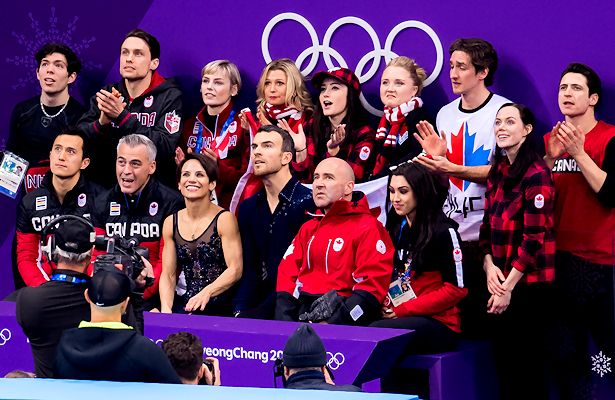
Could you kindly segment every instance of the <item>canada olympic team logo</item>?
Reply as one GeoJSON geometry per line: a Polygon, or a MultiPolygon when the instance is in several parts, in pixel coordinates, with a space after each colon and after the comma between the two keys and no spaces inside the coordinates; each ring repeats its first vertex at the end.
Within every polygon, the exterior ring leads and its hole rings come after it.
{"type": "MultiPolygon", "coordinates": [[[[276,25],[285,20],[296,21],[306,29],[312,42],[310,46],[300,53],[295,62],[299,69],[309,55],[310,59],[308,65],[300,72],[305,76],[311,74],[317,65],[320,53],[322,53],[327,68],[343,67],[353,69],[361,83],[367,82],[374,77],[378,70],[382,56],[386,63],[398,56],[392,49],[393,42],[399,33],[406,29],[419,29],[429,36],[436,50],[436,65],[424,83],[425,87],[432,83],[438,76],[443,66],[444,53],[440,39],[432,28],[423,22],[414,20],[403,21],[394,27],[388,35],[383,48],[377,34],[370,24],[361,18],[349,16],[340,18],[332,23],[326,31],[321,44],[317,33],[312,24],[305,18],[299,14],[287,12],[277,15],[270,20],[264,28],[261,40],[262,55],[266,63],[273,61],[269,49],[269,41],[271,32],[276,25]],[[349,67],[341,52],[331,47],[331,39],[336,30],[345,24],[354,24],[364,29],[372,40],[373,50],[367,52],[359,61],[355,68],[349,67]],[[373,60],[371,67],[365,72],[365,68],[369,60],[373,60]],[[333,63],[334,58],[337,65],[333,63]]],[[[365,97],[361,93],[361,101],[369,112],[379,117],[383,112],[375,108],[366,101],[365,97]]]]}

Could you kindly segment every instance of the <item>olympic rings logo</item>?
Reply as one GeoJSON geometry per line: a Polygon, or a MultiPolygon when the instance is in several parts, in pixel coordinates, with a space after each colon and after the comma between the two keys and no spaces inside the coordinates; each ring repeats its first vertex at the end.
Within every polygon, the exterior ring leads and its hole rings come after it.
{"type": "Polygon", "coordinates": [[[0,346],[1,346],[5,345],[11,338],[11,331],[7,328],[5,328],[0,331],[0,341],[1,339],[0,346]]]}
{"type": "MultiPolygon", "coordinates": [[[[384,47],[381,46],[380,39],[371,25],[361,18],[349,16],[340,18],[332,23],[325,33],[322,45],[313,26],[306,18],[298,14],[288,12],[277,15],[270,20],[265,27],[261,39],[261,47],[264,60],[268,63],[272,61],[269,49],[269,38],[272,30],[280,22],[286,20],[296,21],[306,29],[310,37],[312,45],[301,52],[295,61],[299,69],[309,55],[310,60],[307,66],[300,72],[305,76],[312,74],[322,52],[327,69],[331,69],[339,66],[348,68],[348,64],[340,52],[331,47],[331,40],[334,33],[341,25],[350,24],[359,26],[367,32],[372,42],[374,49],[366,53],[360,60],[354,70],[361,84],[374,77],[380,65],[380,61],[383,56],[386,63],[398,56],[392,49],[393,42],[399,33],[406,29],[414,28],[422,31],[428,35],[433,43],[436,51],[436,65],[424,83],[424,87],[430,85],[438,76],[442,69],[444,57],[443,49],[440,39],[432,28],[423,22],[412,20],[404,21],[395,26],[388,35],[385,41],[384,47]],[[364,74],[364,69],[369,60],[373,60],[371,67],[364,74]],[[338,65],[334,65],[332,58],[334,58],[338,65]]],[[[370,113],[380,116],[383,112],[369,105],[362,92],[360,100],[370,113]]]]}
{"type": "Polygon", "coordinates": [[[327,366],[332,370],[337,370],[345,361],[345,357],[342,353],[338,352],[334,354],[330,352],[327,352],[327,357],[328,355],[329,359],[327,362],[327,366]]]}

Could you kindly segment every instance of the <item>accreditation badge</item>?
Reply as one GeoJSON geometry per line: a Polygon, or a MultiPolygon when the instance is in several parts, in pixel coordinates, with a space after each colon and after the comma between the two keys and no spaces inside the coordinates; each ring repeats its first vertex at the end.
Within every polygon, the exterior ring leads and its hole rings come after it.
{"type": "Polygon", "coordinates": [[[417,297],[412,288],[409,280],[400,278],[390,283],[388,291],[388,297],[395,308],[402,304],[417,297]]]}

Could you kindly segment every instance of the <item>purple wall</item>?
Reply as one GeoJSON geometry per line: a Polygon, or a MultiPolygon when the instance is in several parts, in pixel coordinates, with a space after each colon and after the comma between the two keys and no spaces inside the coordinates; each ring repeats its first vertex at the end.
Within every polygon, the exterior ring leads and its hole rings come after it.
{"type": "MultiPolygon", "coordinates": [[[[0,144],[6,138],[9,116],[14,104],[39,92],[32,54],[39,45],[50,39],[64,40],[78,52],[85,66],[71,94],[80,99],[87,99],[106,82],[118,79],[118,51],[123,35],[137,25],[155,34],[162,44],[161,71],[165,76],[177,76],[185,94],[187,111],[193,112],[200,107],[198,88],[200,69],[207,61],[226,57],[239,65],[245,83],[238,101],[242,105],[253,105],[255,84],[265,63],[261,47],[262,33],[268,22],[278,14],[288,12],[300,14],[313,26],[318,45],[322,45],[326,30],[339,18],[351,16],[363,19],[371,28],[383,49],[387,37],[393,28],[404,21],[419,21],[429,26],[441,43],[443,54],[443,68],[436,80],[426,88],[423,95],[426,105],[434,115],[441,106],[452,99],[447,71],[449,44],[458,37],[482,37],[492,42],[498,50],[501,61],[493,89],[504,96],[530,105],[540,120],[539,129],[543,132],[561,117],[556,104],[556,91],[560,72],[571,61],[587,62],[602,76],[605,91],[599,114],[608,121],[615,122],[608,112],[615,104],[615,71],[609,64],[615,49],[609,28],[615,18],[615,5],[609,2],[590,0],[581,3],[565,0],[555,2],[522,0],[494,5],[489,1],[389,3],[387,7],[370,0],[338,1],[238,1],[234,2],[149,0],[90,2],[59,0],[43,5],[39,2],[27,0],[6,4],[0,17],[0,45],[2,49],[0,88],[4,95],[0,99],[0,144]]],[[[350,68],[355,69],[360,60],[374,48],[369,34],[357,25],[343,25],[333,32],[330,47],[332,53],[341,55],[350,68]]],[[[306,29],[296,22],[286,20],[279,23],[272,29],[268,43],[271,56],[297,58],[312,42],[306,29]]],[[[436,63],[436,48],[427,34],[417,29],[405,29],[394,38],[392,49],[396,54],[412,56],[431,73],[436,63]]],[[[9,263],[15,205],[3,197],[0,201],[0,212],[7,217],[0,226],[0,297],[11,290],[10,267],[9,263]]],[[[371,79],[364,84],[367,101],[378,107],[377,83],[385,63],[379,58],[371,79]]],[[[321,53],[312,73],[327,66],[321,53]]],[[[365,76],[373,65],[369,60],[363,70],[365,76]]],[[[310,61],[309,55],[302,66],[305,70],[310,61]]]]}

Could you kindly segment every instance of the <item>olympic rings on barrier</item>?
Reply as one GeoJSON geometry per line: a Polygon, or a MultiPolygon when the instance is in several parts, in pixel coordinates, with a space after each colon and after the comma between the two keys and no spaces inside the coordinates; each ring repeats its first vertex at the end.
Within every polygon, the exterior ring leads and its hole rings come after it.
{"type": "Polygon", "coordinates": [[[7,328],[3,328],[5,329],[0,330],[0,341],[1,339],[0,346],[1,346],[5,345],[11,338],[12,335],[10,330],[7,328]]]}
{"type": "MultiPolygon", "coordinates": [[[[331,40],[334,33],[339,27],[348,24],[360,26],[369,35],[374,49],[366,53],[359,61],[354,71],[361,83],[367,82],[374,77],[380,65],[380,60],[384,57],[386,63],[398,56],[392,49],[393,42],[399,33],[406,29],[414,28],[422,31],[428,35],[434,45],[436,53],[436,61],[434,69],[425,81],[424,86],[431,84],[438,76],[442,69],[444,57],[443,49],[440,39],[433,29],[425,23],[414,20],[403,21],[394,27],[388,35],[385,41],[384,47],[382,47],[378,35],[368,22],[360,18],[349,16],[340,18],[332,23],[325,33],[321,44],[317,33],[312,24],[304,17],[296,13],[287,12],[279,14],[272,18],[265,27],[261,39],[261,49],[264,60],[268,63],[273,61],[269,50],[269,40],[271,32],[278,23],[287,20],[296,21],[306,29],[310,37],[311,45],[301,52],[295,61],[299,69],[306,59],[310,57],[308,65],[300,72],[305,76],[311,74],[317,65],[320,53],[322,53],[327,68],[331,69],[339,66],[348,68],[348,64],[340,52],[331,47],[331,40]],[[364,67],[372,59],[371,67],[364,74],[364,67]],[[337,65],[333,63],[334,58],[337,65]]],[[[382,115],[382,111],[371,106],[361,93],[361,101],[368,111],[375,115],[382,115]]]]}
{"type": "Polygon", "coordinates": [[[332,370],[337,370],[345,361],[345,357],[342,353],[338,352],[334,354],[330,352],[327,352],[327,357],[328,355],[329,359],[327,362],[327,366],[332,370]]]}

